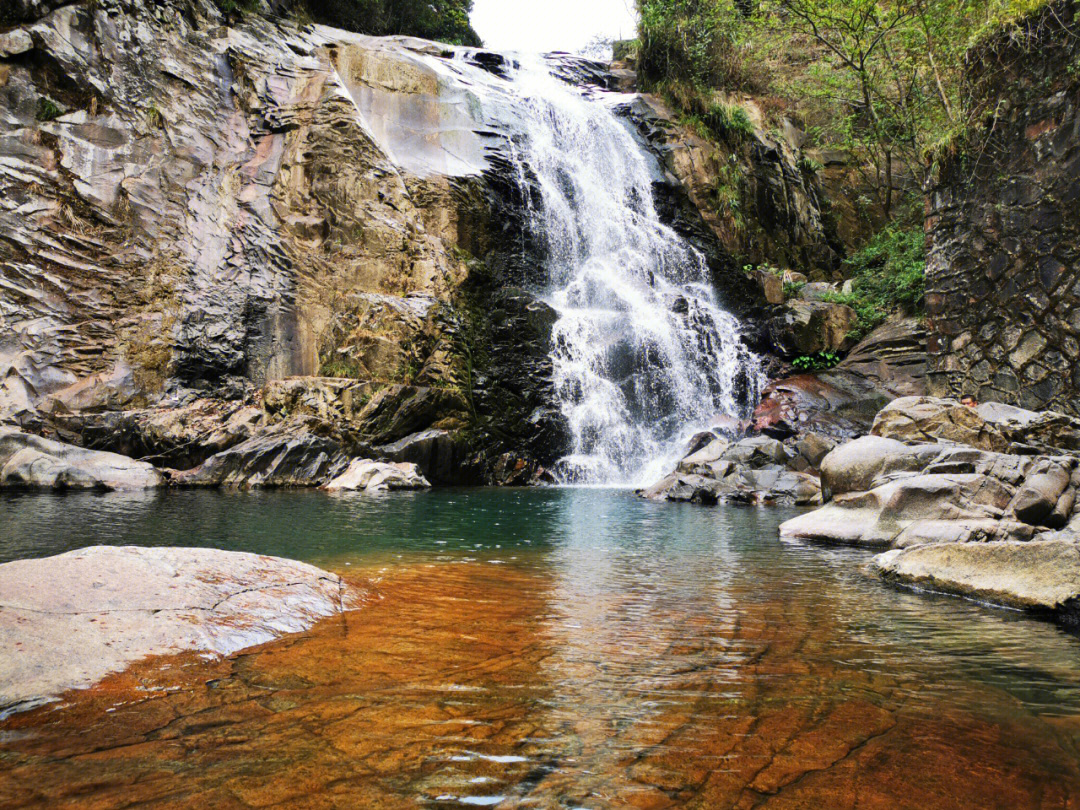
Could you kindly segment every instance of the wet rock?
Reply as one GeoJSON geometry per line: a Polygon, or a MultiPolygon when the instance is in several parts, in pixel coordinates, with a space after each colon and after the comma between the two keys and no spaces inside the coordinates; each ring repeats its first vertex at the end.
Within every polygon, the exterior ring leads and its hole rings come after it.
{"type": "Polygon", "coordinates": [[[413,434],[393,443],[375,448],[381,456],[395,462],[409,462],[415,464],[426,478],[441,484],[466,484],[476,482],[476,473],[468,458],[468,448],[459,435],[448,431],[434,429],[413,434]]]}
{"type": "Polygon", "coordinates": [[[310,487],[323,485],[344,472],[355,457],[375,455],[371,448],[358,442],[329,425],[309,418],[272,426],[249,439],[212,456],[197,469],[173,475],[173,483],[182,486],[223,486],[243,488],[270,487],[310,487]]]}
{"type": "Polygon", "coordinates": [[[207,549],[110,547],[97,546],[47,558],[0,564],[0,647],[13,653],[0,656],[0,712],[27,708],[56,697],[66,690],[84,688],[144,657],[190,651],[227,655],[290,633],[305,630],[321,619],[361,605],[361,595],[346,586],[337,576],[306,564],[267,556],[207,549]]]}
{"type": "Polygon", "coordinates": [[[680,462],[674,472],[652,485],[638,491],[639,496],[650,500],[684,502],[708,505],[731,503],[801,505],[816,505],[821,503],[821,490],[817,477],[796,468],[801,457],[790,452],[777,440],[764,436],[746,438],[734,443],[710,433],[691,441],[690,447],[693,451],[680,462]]]}
{"type": "Polygon", "coordinates": [[[547,473],[543,466],[531,457],[508,452],[501,455],[496,459],[492,469],[492,482],[497,486],[525,486],[545,481],[547,473]]]}
{"type": "Polygon", "coordinates": [[[1051,612],[1067,623],[1075,623],[1080,617],[1080,538],[1075,535],[1058,539],[1015,542],[955,543],[927,545],[889,551],[875,557],[871,569],[886,580],[925,589],[955,594],[1010,607],[1051,612]]]}
{"type": "Polygon", "coordinates": [[[355,459],[343,473],[326,484],[324,488],[329,491],[354,490],[364,490],[369,492],[424,489],[432,486],[420,472],[416,464],[404,462],[398,463],[377,462],[369,459],[355,459]]]}
{"type": "Polygon", "coordinates": [[[784,312],[770,321],[768,327],[770,337],[779,353],[791,357],[802,355],[812,355],[828,351],[839,351],[850,347],[852,342],[849,335],[857,320],[857,314],[849,306],[819,301],[790,301],[784,312]]]}
{"type": "Polygon", "coordinates": [[[88,450],[8,428],[0,427],[0,488],[136,490],[162,486],[163,478],[150,464],[112,453],[88,450]]]}
{"type": "Polygon", "coordinates": [[[811,431],[834,440],[846,440],[867,433],[881,408],[896,397],[925,394],[926,350],[926,332],[915,318],[895,318],[879,327],[856,346],[841,363],[832,369],[812,374],[801,374],[771,383],[765,388],[753,419],[754,430],[762,432],[778,431],[787,437],[811,431]]]}

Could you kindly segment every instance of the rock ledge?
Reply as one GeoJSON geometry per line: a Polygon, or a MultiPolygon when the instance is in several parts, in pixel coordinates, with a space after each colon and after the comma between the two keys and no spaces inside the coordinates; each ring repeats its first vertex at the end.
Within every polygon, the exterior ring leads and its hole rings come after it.
{"type": "Polygon", "coordinates": [[[87,687],[147,656],[194,651],[223,656],[312,626],[317,620],[359,607],[363,598],[335,575],[304,563],[266,556],[210,549],[118,547],[95,546],[48,558],[16,561],[0,565],[0,672],[0,714],[29,708],[54,698],[67,690],[87,687]]]}

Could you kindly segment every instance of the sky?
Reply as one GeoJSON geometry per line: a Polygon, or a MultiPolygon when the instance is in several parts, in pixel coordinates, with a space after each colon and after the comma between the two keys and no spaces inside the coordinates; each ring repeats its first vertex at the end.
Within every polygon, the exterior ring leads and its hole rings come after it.
{"type": "Polygon", "coordinates": [[[635,35],[636,16],[633,0],[474,0],[471,22],[486,46],[494,50],[544,51],[558,50],[575,52],[595,36],[600,35],[614,39],[631,38],[635,35]]]}

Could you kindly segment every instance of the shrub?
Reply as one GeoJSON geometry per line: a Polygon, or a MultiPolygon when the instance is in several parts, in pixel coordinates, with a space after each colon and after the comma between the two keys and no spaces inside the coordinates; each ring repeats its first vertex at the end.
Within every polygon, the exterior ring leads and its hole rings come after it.
{"type": "Polygon", "coordinates": [[[310,18],[317,22],[375,36],[396,35],[410,35],[458,45],[481,46],[481,41],[469,23],[469,15],[472,9],[472,0],[300,0],[310,18]]]}
{"type": "Polygon", "coordinates": [[[792,365],[797,369],[803,371],[814,371],[825,370],[834,367],[840,362],[839,354],[829,351],[816,353],[812,355],[802,355],[796,358],[792,361],[792,365]]]}
{"type": "Polygon", "coordinates": [[[714,103],[708,109],[703,117],[704,122],[717,137],[729,140],[735,140],[752,135],[754,131],[754,127],[743,106],[714,103]]]}
{"type": "Polygon", "coordinates": [[[41,96],[38,101],[38,108],[36,114],[37,121],[50,121],[60,116],[63,111],[54,101],[46,96],[41,96]]]}
{"type": "Polygon", "coordinates": [[[737,44],[735,17],[727,3],[720,0],[638,0],[640,14],[638,59],[639,75],[647,89],[656,89],[661,83],[672,82],[695,88],[741,85],[742,66],[737,44]]]}
{"type": "Polygon", "coordinates": [[[851,306],[858,316],[855,337],[861,338],[895,312],[917,315],[923,313],[925,285],[925,233],[920,225],[911,222],[907,224],[891,223],[871,238],[869,242],[845,261],[853,282],[851,294],[825,294],[824,300],[851,306]]]}

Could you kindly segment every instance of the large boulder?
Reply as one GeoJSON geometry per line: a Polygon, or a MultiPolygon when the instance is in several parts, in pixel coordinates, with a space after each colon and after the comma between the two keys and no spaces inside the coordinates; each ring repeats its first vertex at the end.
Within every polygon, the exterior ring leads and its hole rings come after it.
{"type": "Polygon", "coordinates": [[[843,445],[830,453],[822,463],[823,490],[833,499],[823,508],[782,523],[781,536],[872,546],[910,546],[918,543],[1005,539],[1028,539],[1051,528],[1062,528],[1077,516],[1077,492],[1080,485],[1080,467],[1073,456],[1040,457],[995,453],[955,444],[911,445],[871,435],[843,445]]]}
{"type": "Polygon", "coordinates": [[[1075,624],[1080,618],[1080,537],[1074,535],[1032,542],[999,542],[921,545],[913,548],[892,550],[874,557],[871,568],[886,580],[930,590],[950,593],[1015,608],[1048,611],[1067,623],[1075,624]]]}
{"type": "Polygon", "coordinates": [[[0,565],[0,649],[7,651],[0,658],[0,711],[29,707],[55,697],[67,690],[87,687],[145,657],[189,651],[227,655],[290,633],[305,630],[320,619],[360,606],[360,595],[333,574],[306,564],[267,556],[210,549],[111,547],[97,546],[43,559],[21,560],[0,565]]]}
{"type": "Polygon", "coordinates": [[[113,453],[88,450],[26,433],[15,429],[0,427],[0,488],[137,490],[158,487],[164,482],[161,474],[150,464],[113,453]]]}
{"type": "Polygon", "coordinates": [[[406,462],[396,463],[379,462],[368,459],[355,459],[345,472],[328,482],[323,488],[329,491],[360,490],[371,492],[426,489],[432,486],[419,471],[416,464],[406,462]]]}
{"type": "Polygon", "coordinates": [[[874,481],[882,473],[897,470],[913,470],[924,466],[929,457],[937,457],[938,448],[912,448],[896,440],[874,436],[866,436],[841,445],[830,451],[820,462],[820,473],[823,487],[826,493],[834,495],[871,489],[874,481]]]}
{"type": "Polygon", "coordinates": [[[797,300],[788,303],[784,312],[769,322],[769,334],[774,344],[781,353],[789,356],[810,355],[828,351],[837,351],[848,348],[854,343],[849,336],[857,321],[857,316],[854,310],[845,305],[818,301],[797,300]]]}
{"type": "Polygon", "coordinates": [[[981,449],[1002,452],[1008,448],[1010,441],[997,425],[986,421],[975,408],[964,405],[956,401],[929,397],[904,397],[895,400],[882,409],[875,419],[871,431],[873,435],[904,441],[931,442],[941,440],[956,442],[981,449]]]}

